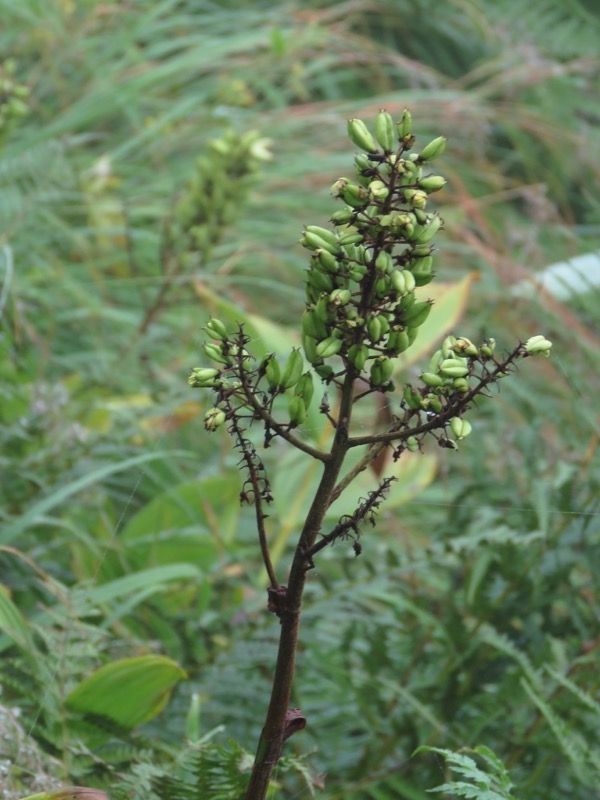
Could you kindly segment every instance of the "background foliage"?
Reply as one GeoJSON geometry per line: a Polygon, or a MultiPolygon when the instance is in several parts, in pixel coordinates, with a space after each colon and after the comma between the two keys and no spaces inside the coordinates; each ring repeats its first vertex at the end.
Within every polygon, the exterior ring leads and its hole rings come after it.
{"type": "MultiPolygon", "coordinates": [[[[345,118],[410,107],[422,133],[450,137],[443,166],[450,183],[439,200],[448,231],[435,264],[443,281],[464,281],[459,308],[470,294],[460,333],[469,336],[495,335],[501,347],[543,330],[554,342],[555,357],[509,382],[494,400],[481,405],[473,435],[458,454],[430,452],[405,464],[405,490],[365,540],[361,559],[337,547],[323,558],[308,593],[296,699],[310,723],[289,749],[308,755],[312,786],[304,762],[294,757],[279,773],[283,795],[416,800],[443,778],[435,755],[410,755],[421,744],[441,748],[486,745],[508,764],[518,797],[588,798],[599,779],[598,581],[600,562],[597,385],[599,263],[597,102],[599,15],[592,0],[490,0],[243,3],[0,0],[0,52],[4,77],[0,113],[0,392],[0,630],[2,700],[0,762],[11,798],[61,781],[100,786],[127,797],[172,796],[214,767],[224,798],[245,763],[237,741],[252,751],[264,710],[277,627],[265,608],[251,516],[239,509],[235,457],[225,440],[206,436],[198,420],[205,406],[185,386],[188,369],[197,363],[200,328],[210,313],[246,320],[259,349],[289,349],[302,306],[304,258],[297,242],[303,224],[323,224],[334,209],[327,187],[352,163],[345,118]],[[113,693],[142,657],[154,680],[132,681],[130,717],[113,693]],[[237,164],[208,142],[226,137],[247,147],[237,164]],[[563,277],[545,291],[531,280],[560,261],[563,277]],[[569,259],[589,253],[583,273],[569,259]],[[270,163],[258,135],[272,139],[270,163]],[[115,683],[100,684],[107,664],[115,683]]],[[[302,498],[311,481],[306,466],[288,459],[281,473],[275,552],[284,557],[302,514],[302,498]],[[294,487],[295,507],[286,501],[285,487],[294,487]]]]}

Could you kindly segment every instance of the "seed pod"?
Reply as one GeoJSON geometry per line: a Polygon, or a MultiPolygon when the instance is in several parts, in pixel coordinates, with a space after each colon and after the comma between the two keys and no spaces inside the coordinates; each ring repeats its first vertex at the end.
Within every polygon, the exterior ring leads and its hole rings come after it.
{"type": "Polygon", "coordinates": [[[422,286],[426,285],[432,281],[434,276],[432,268],[432,262],[433,260],[430,255],[428,258],[418,259],[418,265],[412,268],[412,274],[416,286],[422,286]]]}
{"type": "Polygon", "coordinates": [[[408,349],[410,345],[408,334],[402,330],[392,330],[388,336],[385,347],[386,351],[392,356],[396,356],[408,349]]]}
{"type": "Polygon", "coordinates": [[[414,240],[418,244],[423,244],[430,241],[436,234],[439,230],[443,223],[442,218],[437,215],[434,215],[427,226],[419,234],[414,240]]]}
{"type": "Polygon", "coordinates": [[[358,186],[354,184],[349,184],[341,190],[340,195],[345,202],[350,206],[354,208],[361,208],[368,204],[369,200],[369,195],[366,189],[363,187],[358,186]]]}
{"type": "Polygon", "coordinates": [[[282,389],[288,389],[296,385],[302,373],[304,366],[304,362],[299,349],[293,349],[281,374],[280,385],[282,389]]]}
{"type": "Polygon", "coordinates": [[[371,367],[370,374],[371,382],[373,386],[381,386],[389,382],[393,374],[394,366],[393,360],[385,356],[379,356],[374,361],[371,367]]]}
{"type": "Polygon", "coordinates": [[[485,340],[484,344],[480,347],[481,354],[487,357],[492,357],[494,353],[496,343],[494,338],[490,338],[485,340]]]}
{"type": "Polygon", "coordinates": [[[348,351],[348,359],[359,372],[363,370],[369,354],[369,350],[367,346],[362,344],[353,344],[348,351]]]}
{"type": "Polygon", "coordinates": [[[431,356],[427,372],[434,373],[438,374],[440,365],[443,360],[443,354],[441,349],[439,349],[431,356]]]}
{"type": "Polygon", "coordinates": [[[392,287],[396,293],[400,296],[402,296],[407,293],[406,281],[404,271],[400,270],[395,270],[390,274],[390,279],[392,287]]]}
{"type": "Polygon", "coordinates": [[[412,116],[408,109],[404,109],[402,116],[401,121],[398,125],[398,131],[401,139],[403,139],[411,133],[412,116]]]}
{"type": "Polygon", "coordinates": [[[407,293],[413,293],[416,285],[415,279],[412,273],[408,270],[402,270],[402,274],[404,278],[405,285],[407,293]]]}
{"type": "Polygon", "coordinates": [[[219,374],[219,370],[212,368],[194,368],[192,371],[188,380],[188,384],[193,388],[212,388],[215,384],[215,379],[219,374]]]}
{"type": "Polygon", "coordinates": [[[336,234],[329,230],[320,226],[312,225],[307,225],[304,231],[310,233],[319,237],[333,246],[336,246],[337,242],[336,234]]]}
{"type": "Polygon", "coordinates": [[[342,306],[348,303],[351,298],[351,294],[350,290],[340,288],[332,291],[329,296],[329,300],[333,305],[338,306],[342,306]]]}
{"type": "Polygon", "coordinates": [[[457,353],[463,353],[468,356],[478,356],[478,350],[471,340],[465,337],[460,337],[456,338],[454,345],[454,351],[457,353]]]}
{"type": "Polygon", "coordinates": [[[359,175],[364,171],[371,170],[373,164],[365,153],[361,153],[355,156],[354,161],[359,175]]]}
{"type": "Polygon", "coordinates": [[[307,282],[310,286],[315,288],[319,292],[328,292],[332,290],[334,285],[331,276],[327,273],[323,272],[319,269],[309,269],[307,277],[307,282]]]}
{"type": "Polygon", "coordinates": [[[453,335],[449,335],[444,338],[442,344],[441,351],[444,358],[452,358],[454,354],[454,346],[456,339],[453,335]]]}
{"type": "Polygon", "coordinates": [[[444,382],[443,378],[439,375],[429,372],[423,372],[420,377],[423,383],[428,386],[435,388],[442,386],[444,382]]]}
{"type": "Polygon", "coordinates": [[[288,412],[292,425],[298,425],[303,423],[306,418],[306,410],[304,402],[302,398],[294,394],[290,399],[288,403],[288,412]]]}
{"type": "Polygon", "coordinates": [[[376,118],[375,129],[376,138],[385,152],[390,152],[394,149],[395,143],[394,123],[390,114],[384,110],[380,110],[376,118]]]}
{"type": "Polygon", "coordinates": [[[389,292],[391,288],[391,282],[389,276],[383,276],[376,278],[373,285],[374,291],[377,296],[381,298],[385,297],[389,292]]]}
{"type": "Polygon", "coordinates": [[[420,245],[413,246],[412,252],[412,256],[416,258],[426,257],[431,255],[432,251],[432,247],[429,245],[422,245],[418,244],[420,245]]]}
{"type": "Polygon", "coordinates": [[[415,391],[410,385],[406,385],[403,391],[403,398],[404,402],[408,408],[414,410],[422,408],[422,400],[420,394],[415,391]]]}
{"type": "Polygon", "coordinates": [[[426,205],[427,201],[427,192],[417,189],[409,189],[404,191],[404,195],[407,202],[416,209],[424,209],[426,205]]]}
{"type": "Polygon", "coordinates": [[[371,316],[367,323],[367,331],[371,342],[376,343],[381,339],[382,333],[382,329],[381,320],[379,316],[371,316]]]}
{"type": "Polygon", "coordinates": [[[319,248],[315,251],[315,255],[321,265],[327,272],[332,273],[336,272],[339,268],[339,263],[334,254],[322,248],[319,248]]]}
{"type": "Polygon", "coordinates": [[[379,180],[369,182],[368,189],[370,195],[374,200],[381,201],[385,200],[389,194],[389,188],[383,181],[379,180]]]}
{"type": "Polygon", "coordinates": [[[463,377],[459,378],[455,378],[452,383],[453,389],[457,392],[462,393],[466,393],[469,389],[469,384],[466,378],[463,377]]]}
{"type": "Polygon", "coordinates": [[[426,225],[429,218],[427,213],[421,208],[416,208],[413,204],[412,208],[413,208],[412,214],[413,212],[417,221],[421,225],[426,225]]]}
{"type": "Polygon", "coordinates": [[[224,423],[226,419],[226,415],[224,411],[217,407],[213,407],[208,409],[204,416],[204,428],[209,431],[214,431],[224,423]]]}
{"type": "Polygon", "coordinates": [[[453,417],[450,422],[450,425],[453,435],[459,440],[464,438],[469,435],[472,429],[471,425],[468,421],[458,417],[453,417]]]}
{"type": "Polygon", "coordinates": [[[425,399],[424,404],[426,408],[437,413],[441,412],[443,407],[440,398],[433,394],[428,394],[425,399]]]}
{"type": "Polygon", "coordinates": [[[355,244],[359,244],[363,242],[364,238],[363,234],[355,231],[348,231],[340,234],[338,241],[341,246],[345,246],[355,244]]]}
{"type": "Polygon", "coordinates": [[[316,345],[316,353],[318,357],[324,359],[338,354],[342,348],[343,344],[342,340],[332,337],[328,337],[316,345]]]}
{"type": "Polygon", "coordinates": [[[420,327],[426,320],[431,310],[432,303],[428,301],[424,301],[422,302],[415,302],[410,309],[405,312],[405,323],[411,327],[420,327]]]}
{"type": "Polygon", "coordinates": [[[300,241],[301,244],[308,249],[317,251],[322,249],[330,253],[335,256],[340,253],[340,248],[337,242],[333,242],[307,230],[300,241]]]}
{"type": "Polygon", "coordinates": [[[225,325],[219,320],[215,318],[210,318],[206,325],[206,329],[209,334],[212,338],[223,340],[227,340],[227,331],[225,325]]]}
{"type": "Polygon", "coordinates": [[[348,135],[352,142],[359,147],[367,152],[372,153],[377,152],[378,149],[375,140],[365,124],[362,120],[356,118],[348,120],[348,135]]]}
{"type": "Polygon", "coordinates": [[[409,437],[405,442],[406,447],[409,452],[415,452],[419,450],[419,443],[416,437],[409,437]]]}
{"type": "Polygon", "coordinates": [[[428,143],[419,154],[419,161],[431,161],[440,156],[445,150],[447,139],[444,137],[440,136],[428,143]]]}
{"type": "Polygon", "coordinates": [[[335,212],[330,218],[334,225],[342,225],[349,224],[353,220],[355,211],[351,207],[346,207],[335,212]]]}
{"type": "Polygon", "coordinates": [[[325,329],[323,321],[317,318],[313,311],[307,308],[303,313],[301,319],[302,334],[315,338],[315,339],[320,337],[325,329]]]}
{"type": "Polygon", "coordinates": [[[311,336],[303,335],[302,342],[305,354],[307,359],[310,363],[314,365],[320,362],[321,360],[316,351],[317,339],[311,336]]]}
{"type": "Polygon", "coordinates": [[[377,271],[384,274],[389,273],[393,270],[394,262],[391,254],[383,250],[379,252],[375,261],[375,267],[377,271]]]}
{"type": "Polygon", "coordinates": [[[447,181],[442,176],[432,175],[419,179],[418,184],[419,188],[428,193],[432,193],[440,190],[446,185],[447,181]]]}
{"type": "Polygon", "coordinates": [[[439,369],[442,374],[447,377],[457,378],[464,377],[468,374],[469,368],[462,360],[454,358],[449,358],[442,361],[439,366],[439,369]]]}
{"type": "Polygon", "coordinates": [[[230,363],[230,359],[224,355],[221,346],[211,342],[203,344],[203,348],[207,356],[212,360],[226,365],[230,363]]]}
{"type": "Polygon", "coordinates": [[[265,376],[267,380],[270,390],[273,391],[277,390],[280,386],[281,372],[280,366],[275,355],[271,354],[268,358],[265,371],[265,376]]]}
{"type": "Polygon", "coordinates": [[[316,372],[323,381],[329,381],[334,375],[334,370],[330,365],[326,365],[322,363],[314,367],[316,372]]]}
{"type": "Polygon", "coordinates": [[[296,395],[302,398],[306,409],[308,409],[312,400],[314,389],[313,377],[311,372],[305,372],[300,378],[296,386],[294,391],[296,395]]]}
{"type": "Polygon", "coordinates": [[[548,340],[542,335],[535,335],[527,340],[524,345],[525,350],[528,355],[535,355],[542,354],[547,357],[550,355],[550,351],[552,347],[552,342],[548,340]]]}
{"type": "Polygon", "coordinates": [[[333,316],[329,313],[328,304],[328,297],[322,294],[315,305],[314,314],[317,320],[319,320],[322,322],[326,322],[330,320],[333,316]]]}

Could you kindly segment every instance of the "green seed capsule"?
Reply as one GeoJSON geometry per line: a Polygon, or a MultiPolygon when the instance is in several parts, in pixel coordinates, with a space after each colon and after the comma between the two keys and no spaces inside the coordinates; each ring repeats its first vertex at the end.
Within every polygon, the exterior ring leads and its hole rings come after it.
{"type": "Polygon", "coordinates": [[[348,133],[349,137],[353,143],[362,149],[370,153],[378,151],[377,145],[372,135],[363,121],[355,118],[348,120],[348,133]]]}
{"type": "Polygon", "coordinates": [[[316,353],[319,358],[328,358],[339,353],[344,343],[339,339],[333,337],[329,337],[318,344],[316,348],[316,353]]]}
{"type": "Polygon", "coordinates": [[[443,378],[435,373],[423,372],[420,377],[423,383],[428,386],[435,388],[442,386],[444,382],[443,378]]]}
{"type": "Polygon", "coordinates": [[[395,146],[394,122],[390,114],[386,110],[381,110],[377,116],[375,126],[375,132],[377,140],[385,152],[389,152],[393,150],[395,146]]]}
{"type": "Polygon", "coordinates": [[[445,137],[440,136],[428,143],[419,155],[419,161],[431,161],[440,156],[444,152],[447,141],[445,137]]]}

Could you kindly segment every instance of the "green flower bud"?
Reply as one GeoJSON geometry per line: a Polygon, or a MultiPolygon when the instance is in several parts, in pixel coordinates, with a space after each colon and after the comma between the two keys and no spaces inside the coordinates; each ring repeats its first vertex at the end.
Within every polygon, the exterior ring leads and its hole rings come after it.
{"type": "Polygon", "coordinates": [[[418,183],[419,188],[428,193],[432,193],[441,190],[446,185],[447,181],[441,176],[431,175],[420,179],[418,183]]]}
{"type": "Polygon", "coordinates": [[[376,137],[383,150],[388,153],[394,149],[396,142],[395,138],[394,123],[390,114],[383,109],[379,111],[376,119],[375,128],[376,137]]]}
{"type": "Polygon", "coordinates": [[[437,158],[444,152],[446,145],[447,138],[440,136],[428,143],[419,154],[419,161],[431,161],[437,158]]]}
{"type": "Polygon", "coordinates": [[[224,423],[226,419],[226,415],[224,411],[217,407],[212,407],[204,414],[204,426],[207,431],[214,431],[224,423]]]}
{"type": "Polygon", "coordinates": [[[377,152],[377,145],[372,135],[363,121],[355,118],[348,120],[348,135],[352,142],[360,148],[370,153],[377,152]]]}
{"type": "Polygon", "coordinates": [[[527,340],[524,345],[525,350],[528,355],[535,355],[542,354],[546,357],[549,357],[552,346],[552,342],[548,340],[542,335],[536,335],[527,340]]]}

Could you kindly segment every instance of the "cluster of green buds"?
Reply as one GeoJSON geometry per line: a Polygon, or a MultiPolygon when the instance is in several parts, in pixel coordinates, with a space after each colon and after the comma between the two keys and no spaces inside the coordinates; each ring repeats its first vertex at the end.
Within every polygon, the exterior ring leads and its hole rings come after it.
{"type": "Polygon", "coordinates": [[[243,201],[255,181],[261,162],[270,160],[269,141],[253,130],[240,135],[228,130],[223,137],[210,142],[210,152],[197,159],[195,172],[176,204],[174,214],[175,228],[172,232],[173,243],[184,248],[186,252],[199,254],[203,262],[207,260],[213,248],[222,238],[227,227],[239,218],[244,205],[243,201]]]}
{"type": "MultiPolygon", "coordinates": [[[[332,215],[332,229],[308,224],[299,241],[311,254],[306,280],[306,303],[301,322],[302,350],[294,348],[284,362],[271,353],[258,362],[247,352],[248,339],[241,326],[233,333],[218,319],[211,319],[205,328],[211,339],[203,347],[213,366],[194,369],[188,381],[192,387],[212,389],[217,400],[205,414],[205,427],[212,432],[229,420],[237,426],[242,419],[263,421],[266,441],[278,434],[307,452],[312,449],[289,431],[304,422],[314,396],[314,375],[341,387],[361,380],[364,393],[392,391],[396,358],[412,345],[431,310],[432,301],[417,298],[417,290],[433,280],[433,239],[443,226],[442,217],[427,208],[430,196],[444,187],[445,179],[430,170],[430,163],[444,151],[446,139],[437,136],[418,152],[410,152],[415,144],[408,110],[396,124],[384,109],[377,115],[373,134],[361,120],[353,119],[347,124],[351,141],[363,151],[355,157],[356,178],[341,178],[333,184],[333,195],[345,204],[332,215]],[[280,397],[286,403],[287,419],[278,422],[282,410],[280,397]]],[[[432,357],[417,386],[405,385],[394,427],[378,440],[392,445],[397,453],[420,449],[424,437],[433,433],[441,446],[454,449],[471,431],[471,424],[463,417],[476,397],[510,372],[518,358],[550,354],[551,342],[541,335],[535,335],[503,357],[497,357],[495,341],[490,338],[477,345],[465,337],[448,335],[432,357]]],[[[355,437],[352,446],[374,442],[368,437],[355,437]]],[[[330,413],[326,401],[319,411],[330,413]]]]}
{"type": "Polygon", "coordinates": [[[216,366],[208,368],[196,368],[192,370],[188,382],[191,387],[212,389],[216,393],[219,402],[205,413],[205,428],[213,432],[234,414],[245,415],[253,419],[263,419],[271,414],[275,400],[283,395],[287,400],[288,428],[296,427],[305,421],[314,393],[314,379],[311,370],[305,371],[305,361],[299,348],[293,349],[285,361],[281,363],[275,354],[269,354],[258,362],[248,353],[246,346],[248,339],[240,328],[235,334],[229,332],[220,320],[211,318],[205,328],[212,340],[204,344],[204,351],[216,366]]]}
{"type": "Polygon", "coordinates": [[[30,93],[29,87],[18,83],[15,77],[16,69],[16,63],[10,59],[0,65],[0,144],[4,140],[19,121],[23,117],[30,111],[27,103],[27,99],[30,93]]]}
{"type": "Polygon", "coordinates": [[[410,347],[431,310],[431,300],[417,300],[415,289],[433,280],[433,239],[444,223],[439,214],[427,210],[428,196],[444,187],[446,179],[429,171],[429,164],[443,152],[446,139],[438,137],[425,146],[422,151],[408,155],[416,142],[411,130],[411,116],[406,110],[397,126],[388,112],[383,110],[376,116],[374,136],[360,119],[351,119],[347,125],[351,141],[364,151],[355,157],[356,175],[354,181],[344,177],[333,183],[332,194],[344,202],[344,207],[332,215],[333,230],[311,225],[306,227],[300,242],[312,255],[306,281],[307,303],[302,319],[303,348],[307,359],[324,380],[337,378],[335,368],[328,361],[333,355],[341,359],[343,372],[350,369],[369,382],[373,390],[388,391],[392,388],[393,359],[410,347]]]}

